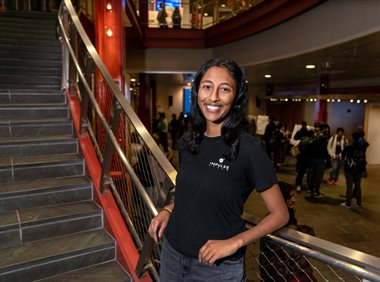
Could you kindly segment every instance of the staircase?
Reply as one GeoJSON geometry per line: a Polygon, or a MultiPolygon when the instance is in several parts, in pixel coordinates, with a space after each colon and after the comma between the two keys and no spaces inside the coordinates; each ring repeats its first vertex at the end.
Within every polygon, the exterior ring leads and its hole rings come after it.
{"type": "Polygon", "coordinates": [[[123,281],[132,281],[129,275],[116,261],[116,242],[104,228],[102,210],[93,200],[92,183],[86,175],[86,170],[74,132],[69,110],[64,92],[60,91],[61,67],[60,45],[55,36],[56,14],[32,12],[10,12],[0,13],[0,281],[123,281]]]}

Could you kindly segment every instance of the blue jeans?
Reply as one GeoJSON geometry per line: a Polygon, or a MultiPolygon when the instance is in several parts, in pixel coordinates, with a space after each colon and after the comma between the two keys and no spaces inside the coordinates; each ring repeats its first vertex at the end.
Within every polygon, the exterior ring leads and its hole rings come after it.
{"type": "Polygon", "coordinates": [[[161,255],[160,278],[160,282],[219,282],[228,281],[235,282],[246,281],[245,276],[245,267],[244,254],[236,258],[226,259],[220,263],[216,263],[210,266],[203,263],[199,263],[198,259],[191,258],[183,255],[178,252],[169,244],[167,240],[164,240],[161,255]]]}
{"type": "Polygon", "coordinates": [[[338,180],[339,176],[340,169],[341,169],[344,164],[344,160],[340,158],[336,158],[331,160],[332,166],[331,170],[330,171],[330,179],[336,181],[338,180]]]}

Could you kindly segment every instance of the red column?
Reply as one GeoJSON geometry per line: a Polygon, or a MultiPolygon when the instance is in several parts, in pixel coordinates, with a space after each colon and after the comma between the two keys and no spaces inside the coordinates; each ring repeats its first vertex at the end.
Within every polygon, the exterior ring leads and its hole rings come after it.
{"type": "MultiPolygon", "coordinates": [[[[123,33],[124,29],[122,19],[122,14],[124,8],[122,2],[124,1],[116,0],[95,0],[94,3],[95,38],[95,46],[99,54],[115,82],[117,82],[120,90],[123,91],[124,87],[123,71],[124,55],[124,35],[123,33]]],[[[104,88],[102,84],[103,78],[98,75],[97,84],[97,97],[101,104],[102,107],[104,100],[107,100],[104,88]]]]}
{"type": "Polygon", "coordinates": [[[318,100],[315,105],[314,112],[314,122],[325,123],[327,122],[327,104],[326,100],[318,100]]]}

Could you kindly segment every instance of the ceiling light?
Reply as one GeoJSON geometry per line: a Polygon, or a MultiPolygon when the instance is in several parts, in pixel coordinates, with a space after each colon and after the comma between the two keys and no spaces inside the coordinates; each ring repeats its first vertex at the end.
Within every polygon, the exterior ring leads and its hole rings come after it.
{"type": "Polygon", "coordinates": [[[306,68],[309,69],[314,69],[315,67],[315,65],[306,65],[306,68]]]}
{"type": "Polygon", "coordinates": [[[207,17],[208,15],[208,13],[204,13],[204,16],[207,17]]]}
{"type": "Polygon", "coordinates": [[[330,102],[330,99],[327,99],[327,102],[330,102]]]}
{"type": "Polygon", "coordinates": [[[340,98],[339,100],[338,98],[337,102],[341,102],[340,98]]]}
{"type": "Polygon", "coordinates": [[[285,98],[286,103],[288,100],[288,98],[285,98]]]}
{"type": "Polygon", "coordinates": [[[316,100],[318,99],[314,98],[314,102],[318,101],[316,100]]]}
{"type": "Polygon", "coordinates": [[[359,98],[356,102],[359,104],[360,102],[359,98]]]}
{"type": "Polygon", "coordinates": [[[269,74],[265,74],[264,77],[266,78],[270,78],[273,77],[269,74]]]}
{"type": "Polygon", "coordinates": [[[368,102],[366,98],[363,102],[366,103],[368,102]]]}
{"type": "Polygon", "coordinates": [[[106,9],[109,11],[112,10],[112,4],[111,3],[107,3],[106,5],[106,9]]]}
{"type": "Polygon", "coordinates": [[[355,101],[352,99],[349,101],[352,103],[355,101]]]}
{"type": "Polygon", "coordinates": [[[130,80],[131,82],[135,82],[137,80],[135,78],[131,78],[130,80]]]}
{"type": "Polygon", "coordinates": [[[227,6],[225,4],[221,4],[222,9],[223,8],[227,6]]]}
{"type": "Polygon", "coordinates": [[[335,99],[330,100],[333,102],[335,102],[335,99]]]}

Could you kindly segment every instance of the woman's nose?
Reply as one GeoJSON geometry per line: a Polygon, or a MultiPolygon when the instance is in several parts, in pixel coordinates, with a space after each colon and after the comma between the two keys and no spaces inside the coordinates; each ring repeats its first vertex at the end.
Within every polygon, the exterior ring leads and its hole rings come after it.
{"type": "Polygon", "coordinates": [[[210,99],[212,102],[216,102],[219,101],[219,96],[218,89],[214,89],[210,95],[210,99]]]}

